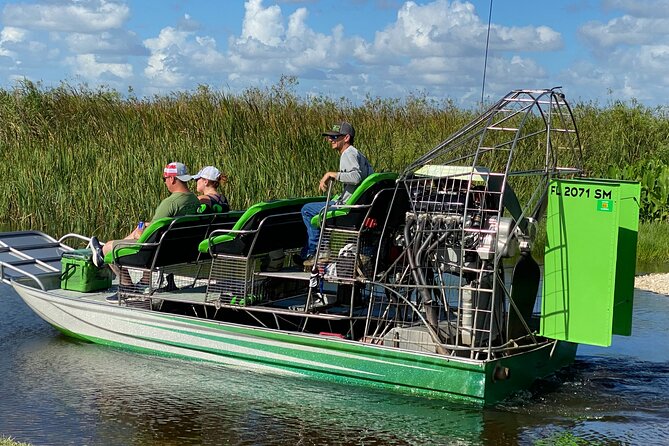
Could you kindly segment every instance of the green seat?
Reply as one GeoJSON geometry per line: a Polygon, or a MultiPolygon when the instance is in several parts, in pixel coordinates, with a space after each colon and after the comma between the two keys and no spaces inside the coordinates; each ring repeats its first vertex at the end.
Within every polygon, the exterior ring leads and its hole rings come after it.
{"type": "Polygon", "coordinates": [[[199,253],[241,255],[245,256],[255,254],[268,252],[280,249],[291,249],[303,247],[306,243],[307,234],[301,215],[301,209],[306,203],[323,201],[323,197],[306,197],[300,198],[284,199],[258,203],[248,208],[231,229],[218,231],[199,243],[199,253]]]}
{"type": "Polygon", "coordinates": [[[232,211],[227,213],[190,215],[171,218],[162,218],[153,222],[147,227],[138,240],[118,241],[113,249],[105,257],[105,262],[123,266],[150,269],[163,266],[181,264],[203,259],[202,255],[197,248],[200,241],[205,238],[214,230],[232,228],[244,211],[232,211]]]}
{"type": "MultiPolygon", "coordinates": [[[[382,234],[394,234],[404,223],[409,206],[407,190],[403,185],[397,183],[398,173],[373,173],[363,181],[344,204],[336,204],[328,207],[322,235],[319,241],[320,252],[326,252],[327,263],[335,263],[338,279],[356,279],[360,277],[372,277],[376,268],[382,270],[392,263],[392,238],[382,234]]],[[[324,211],[312,218],[311,223],[314,227],[320,227],[323,221],[324,211]]]]}
{"type": "MultiPolygon", "coordinates": [[[[330,221],[329,225],[337,227],[359,229],[365,217],[369,217],[368,213],[373,202],[379,202],[374,211],[374,216],[383,217],[383,212],[387,212],[388,208],[392,199],[392,193],[396,187],[397,173],[387,172],[370,174],[356,189],[344,204],[331,206],[328,211],[326,219],[330,221]],[[381,192],[384,198],[377,197],[381,192]]],[[[322,212],[312,218],[311,223],[313,227],[320,227],[322,212]]]]}

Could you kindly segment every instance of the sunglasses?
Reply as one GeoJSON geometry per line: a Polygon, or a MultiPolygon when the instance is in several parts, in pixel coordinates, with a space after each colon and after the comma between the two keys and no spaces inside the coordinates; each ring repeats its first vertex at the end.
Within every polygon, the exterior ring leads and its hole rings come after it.
{"type": "Polygon", "coordinates": [[[345,135],[327,135],[327,137],[330,141],[334,142],[340,139],[340,138],[345,135]]]}

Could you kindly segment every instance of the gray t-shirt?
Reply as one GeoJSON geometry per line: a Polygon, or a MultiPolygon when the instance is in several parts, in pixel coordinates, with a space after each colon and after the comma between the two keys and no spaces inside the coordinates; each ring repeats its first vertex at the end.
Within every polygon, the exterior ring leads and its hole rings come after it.
{"type": "Polygon", "coordinates": [[[340,159],[339,171],[335,179],[343,184],[343,191],[341,196],[338,201],[344,204],[361,182],[368,176],[374,172],[367,158],[354,147],[351,145],[341,154],[340,159]]]}

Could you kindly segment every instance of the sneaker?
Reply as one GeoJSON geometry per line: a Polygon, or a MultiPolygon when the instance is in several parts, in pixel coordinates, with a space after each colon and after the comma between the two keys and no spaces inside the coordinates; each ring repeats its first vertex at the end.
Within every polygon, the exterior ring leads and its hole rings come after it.
{"type": "Polygon", "coordinates": [[[311,271],[315,263],[315,255],[309,255],[308,257],[303,260],[302,265],[303,266],[305,271],[311,271]]]}
{"type": "Polygon", "coordinates": [[[303,266],[303,264],[304,260],[300,254],[294,254],[292,257],[292,261],[294,265],[299,266],[303,266]]]}
{"type": "Polygon", "coordinates": [[[104,257],[102,249],[102,246],[98,240],[95,236],[91,237],[89,245],[90,245],[92,253],[92,261],[95,266],[99,268],[104,266],[104,257]]]}
{"type": "MultiPolygon", "coordinates": [[[[311,269],[316,262],[316,254],[311,254],[303,261],[303,265],[307,271],[307,268],[311,269]]],[[[330,257],[328,251],[324,251],[319,253],[318,257],[318,261],[317,263],[321,264],[325,264],[330,263],[330,257]]]]}
{"type": "Polygon", "coordinates": [[[173,291],[178,289],[174,279],[174,274],[172,273],[168,273],[165,277],[165,279],[166,285],[165,285],[157,290],[159,292],[168,292],[173,291]]]}
{"type": "Polygon", "coordinates": [[[106,301],[110,303],[117,303],[119,302],[119,298],[118,293],[116,294],[114,294],[105,298],[106,301]]]}

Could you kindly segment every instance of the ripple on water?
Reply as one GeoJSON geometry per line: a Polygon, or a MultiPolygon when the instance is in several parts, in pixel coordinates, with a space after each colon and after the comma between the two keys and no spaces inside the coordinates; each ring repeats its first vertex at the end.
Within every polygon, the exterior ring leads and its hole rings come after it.
{"type": "Polygon", "coordinates": [[[526,442],[532,443],[540,439],[559,437],[565,433],[588,442],[598,443],[611,441],[621,444],[669,444],[669,427],[667,423],[669,416],[669,363],[659,363],[610,358],[586,357],[576,361],[574,365],[547,379],[539,381],[531,390],[498,406],[499,410],[514,413],[522,425],[526,442]]]}
{"type": "Polygon", "coordinates": [[[576,364],[500,405],[483,409],[459,404],[410,397],[366,389],[300,379],[265,375],[209,364],[143,355],[85,343],[63,337],[33,314],[15,295],[2,296],[6,318],[0,318],[0,393],[0,433],[37,444],[147,444],[455,444],[531,444],[538,440],[569,434],[593,443],[620,444],[669,444],[666,421],[669,417],[669,332],[666,322],[669,305],[649,293],[637,293],[633,338],[616,338],[610,350],[580,347],[576,364]]]}

